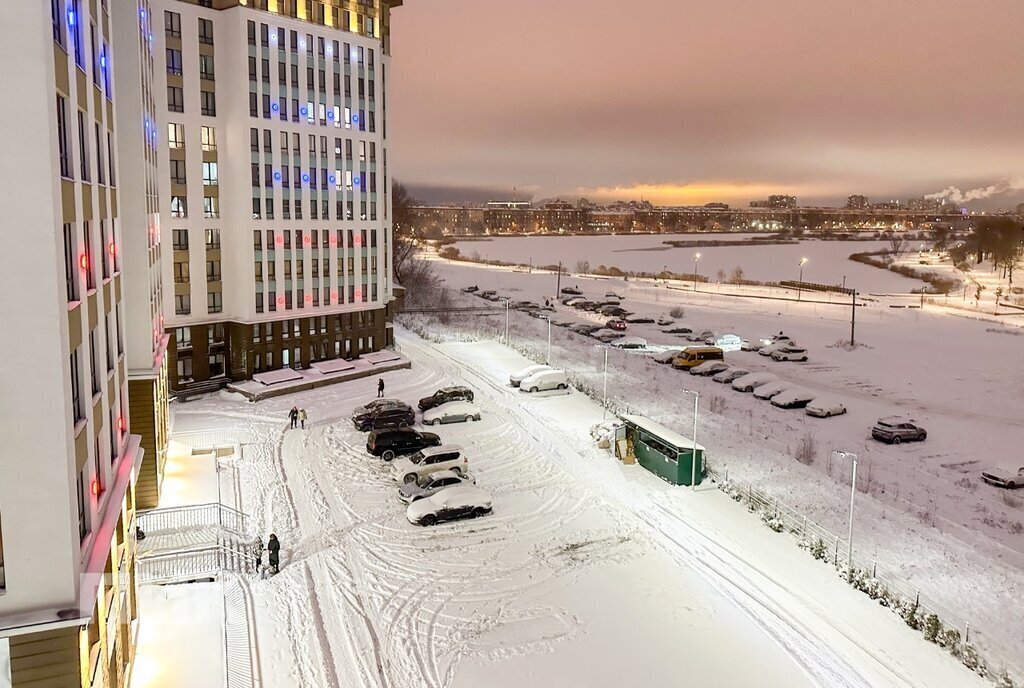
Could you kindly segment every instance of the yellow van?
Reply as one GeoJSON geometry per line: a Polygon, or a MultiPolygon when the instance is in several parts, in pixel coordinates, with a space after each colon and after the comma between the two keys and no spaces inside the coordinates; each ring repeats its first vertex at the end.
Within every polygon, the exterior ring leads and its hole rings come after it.
{"type": "Polygon", "coordinates": [[[680,353],[672,362],[673,367],[677,369],[688,370],[698,365],[707,361],[724,360],[724,354],[722,349],[718,347],[686,347],[680,353]]]}

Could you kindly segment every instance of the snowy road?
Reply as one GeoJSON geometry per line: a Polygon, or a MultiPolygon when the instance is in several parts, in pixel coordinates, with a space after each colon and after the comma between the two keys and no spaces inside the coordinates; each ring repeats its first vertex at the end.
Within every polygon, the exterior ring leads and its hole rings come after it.
{"type": "Polygon", "coordinates": [[[424,529],[408,524],[386,464],[365,454],[365,437],[347,421],[351,409],[374,395],[374,379],[253,404],[209,399],[186,407],[191,416],[215,428],[234,423],[251,434],[241,460],[244,505],[264,533],[276,532],[284,545],[282,574],[253,586],[264,685],[313,687],[466,688],[536,685],[597,686],[749,685],[798,687],[979,686],[980,681],[866,598],[848,589],[831,571],[768,530],[725,495],[710,487],[694,492],[668,486],[636,466],[623,466],[592,446],[588,430],[602,410],[581,394],[528,398],[504,384],[509,372],[525,363],[517,354],[492,343],[431,345],[399,331],[401,347],[414,363],[413,370],[386,374],[389,396],[412,402],[446,384],[463,383],[476,390],[484,421],[440,428],[443,442],[463,445],[481,487],[495,494],[495,513],[489,517],[424,529]],[[308,431],[284,431],[286,411],[294,402],[308,409],[312,423],[308,431]]]}

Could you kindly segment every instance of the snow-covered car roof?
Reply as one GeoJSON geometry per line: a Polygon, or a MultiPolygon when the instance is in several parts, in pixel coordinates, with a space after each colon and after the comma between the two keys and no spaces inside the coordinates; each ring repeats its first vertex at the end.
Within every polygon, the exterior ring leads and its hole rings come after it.
{"type": "Polygon", "coordinates": [[[432,502],[434,506],[438,506],[451,503],[466,504],[470,503],[483,505],[489,503],[491,499],[490,495],[483,490],[471,484],[459,484],[438,492],[421,501],[432,502]]]}
{"type": "Polygon", "coordinates": [[[736,379],[732,384],[742,386],[748,384],[763,384],[777,380],[777,376],[771,373],[765,372],[754,372],[736,379]]]}
{"type": "Polygon", "coordinates": [[[774,396],[793,387],[794,383],[782,380],[777,380],[759,386],[755,391],[755,393],[760,399],[763,395],[765,399],[769,395],[774,396]]]}
{"type": "Polygon", "coordinates": [[[799,387],[792,387],[784,390],[772,398],[773,403],[783,404],[813,399],[815,393],[805,388],[799,387]]]}
{"type": "Polygon", "coordinates": [[[845,404],[842,401],[835,397],[818,395],[808,404],[808,408],[827,410],[831,408],[832,409],[845,408],[845,404]]]}
{"type": "Polygon", "coordinates": [[[626,336],[611,342],[612,346],[621,348],[628,347],[646,347],[647,341],[643,338],[632,336],[626,336]]]}
{"type": "Polygon", "coordinates": [[[471,402],[463,400],[456,400],[441,404],[424,412],[424,417],[434,417],[444,415],[448,413],[471,413],[477,411],[477,406],[471,402]]]}
{"type": "Polygon", "coordinates": [[[456,452],[463,453],[463,448],[458,445],[441,445],[437,446],[432,446],[424,448],[420,452],[425,458],[434,455],[456,452]]]}
{"type": "Polygon", "coordinates": [[[1016,477],[1020,470],[1024,469],[1024,463],[1020,467],[1011,465],[1001,464],[987,469],[982,473],[987,473],[993,475],[999,475],[1009,477],[1016,477]]]}
{"type": "Polygon", "coordinates": [[[897,425],[907,423],[916,424],[916,421],[908,417],[902,416],[890,416],[878,419],[877,424],[884,425],[897,425]]]}

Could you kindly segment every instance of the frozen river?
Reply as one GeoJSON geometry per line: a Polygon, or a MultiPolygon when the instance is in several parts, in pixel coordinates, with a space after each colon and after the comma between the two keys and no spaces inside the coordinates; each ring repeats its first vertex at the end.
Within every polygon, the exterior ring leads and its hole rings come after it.
{"type": "Polygon", "coordinates": [[[741,234],[688,234],[681,235],[557,236],[500,237],[485,241],[465,241],[454,244],[463,255],[534,265],[549,265],[561,262],[571,270],[576,270],[578,261],[588,261],[592,269],[601,265],[614,266],[625,271],[659,272],[665,270],[685,274],[694,272],[694,254],[700,253],[696,272],[714,281],[721,269],[728,277],[736,267],[741,267],[746,279],[765,281],[795,280],[800,276],[799,264],[802,258],[808,258],[803,271],[804,281],[826,284],[845,284],[863,291],[907,292],[921,285],[920,281],[848,260],[849,254],[888,249],[888,241],[836,241],[804,240],[796,244],[780,244],[676,248],[662,243],[669,240],[691,241],[704,240],[739,240],[757,235],[741,234]]]}

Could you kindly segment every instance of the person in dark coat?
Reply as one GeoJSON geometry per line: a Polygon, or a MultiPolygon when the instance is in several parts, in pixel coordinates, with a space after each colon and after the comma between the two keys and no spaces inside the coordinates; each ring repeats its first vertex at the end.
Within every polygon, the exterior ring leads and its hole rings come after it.
{"type": "Polygon", "coordinates": [[[293,406],[293,408],[289,411],[290,427],[293,429],[297,427],[297,423],[299,415],[299,410],[297,406],[293,406]]]}
{"type": "Polygon", "coordinates": [[[279,572],[279,561],[280,543],[275,534],[271,534],[268,541],[267,548],[269,554],[268,561],[269,567],[272,567],[275,574],[279,572]]]}
{"type": "Polygon", "coordinates": [[[385,384],[383,379],[378,379],[378,398],[383,398],[384,396],[385,384]]]}

